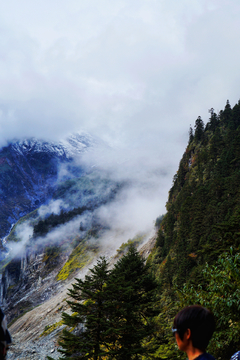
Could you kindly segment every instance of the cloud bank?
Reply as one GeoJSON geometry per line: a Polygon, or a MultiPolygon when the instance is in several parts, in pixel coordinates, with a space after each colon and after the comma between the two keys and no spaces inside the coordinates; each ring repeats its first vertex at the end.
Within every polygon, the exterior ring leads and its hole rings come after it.
{"type": "Polygon", "coordinates": [[[159,215],[165,212],[165,204],[172,179],[187,143],[189,127],[200,114],[206,123],[209,115],[207,110],[212,107],[217,111],[222,109],[228,98],[233,106],[239,100],[240,26],[240,1],[212,0],[131,0],[104,1],[90,0],[57,0],[35,2],[28,0],[19,1],[11,0],[0,5],[0,147],[12,139],[31,136],[57,141],[78,130],[84,130],[96,135],[112,147],[86,156],[85,161],[108,171],[113,179],[129,179],[134,185],[127,193],[123,192],[115,204],[101,209],[101,216],[114,224],[121,223],[127,228],[135,227],[146,228],[159,215]],[[148,219],[145,227],[144,218],[148,219]]]}
{"type": "Polygon", "coordinates": [[[185,134],[190,124],[200,115],[207,118],[207,108],[221,109],[228,98],[233,103],[239,99],[239,37],[240,25],[239,20],[240,6],[237,0],[231,1],[231,7],[226,0],[193,0],[175,1],[151,0],[115,1],[105,0],[101,2],[94,0],[44,1],[38,2],[10,0],[7,4],[0,5],[0,19],[1,23],[0,36],[1,51],[0,62],[0,145],[14,137],[39,136],[45,138],[60,138],[69,133],[83,128],[99,134],[115,143],[129,143],[150,145],[153,134],[159,138],[159,142],[169,148],[174,147],[176,152],[184,146],[185,134]]]}

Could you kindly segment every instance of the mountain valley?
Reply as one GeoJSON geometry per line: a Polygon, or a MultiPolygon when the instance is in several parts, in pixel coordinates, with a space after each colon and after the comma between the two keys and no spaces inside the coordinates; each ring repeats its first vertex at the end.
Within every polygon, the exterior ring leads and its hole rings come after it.
{"type": "MultiPolygon", "coordinates": [[[[143,256],[146,265],[158,284],[155,305],[159,309],[159,314],[152,319],[153,331],[153,338],[143,343],[151,349],[153,358],[166,359],[174,358],[185,359],[176,349],[175,342],[170,331],[175,314],[184,306],[195,303],[208,307],[214,314],[216,321],[216,331],[210,344],[210,350],[218,360],[228,360],[234,349],[239,348],[240,320],[239,316],[240,302],[239,290],[240,286],[239,223],[240,210],[239,206],[240,122],[240,102],[233,107],[227,102],[225,108],[217,114],[211,109],[209,122],[205,125],[199,116],[195,123],[194,130],[190,127],[189,140],[170,189],[165,215],[159,216],[149,232],[136,232],[133,237],[126,238],[121,226],[112,229],[111,223],[116,205],[126,200],[125,191],[135,184],[129,180],[117,180],[97,166],[87,168],[75,163],[72,156],[67,156],[65,151],[61,162],[59,156],[45,157],[42,178],[46,182],[45,189],[48,193],[41,204],[30,202],[28,211],[8,225],[9,236],[4,235],[1,266],[0,299],[10,322],[10,330],[15,341],[9,352],[9,359],[45,359],[47,355],[57,360],[60,354],[56,351],[59,347],[58,336],[65,327],[61,312],[71,313],[69,305],[66,301],[69,297],[69,289],[78,277],[82,279],[101,256],[105,256],[110,263],[110,269],[134,245],[143,256]],[[49,169],[55,166],[53,174],[49,169]]],[[[30,201],[30,193],[20,186],[18,193],[30,201]]],[[[35,184],[31,189],[32,193],[38,181],[34,178],[35,184]]],[[[33,174],[37,174],[37,161],[33,174]]],[[[7,176],[2,178],[5,182],[7,176]]]]}

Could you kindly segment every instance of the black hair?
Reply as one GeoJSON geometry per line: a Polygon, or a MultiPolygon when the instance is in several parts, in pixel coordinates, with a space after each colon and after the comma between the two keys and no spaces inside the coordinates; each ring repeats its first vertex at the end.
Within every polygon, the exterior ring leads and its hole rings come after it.
{"type": "Polygon", "coordinates": [[[205,351],[212,336],[215,329],[215,322],[214,317],[210,310],[198,305],[191,305],[193,306],[188,306],[183,309],[175,316],[173,326],[177,331],[182,341],[187,328],[191,330],[191,338],[193,346],[201,351],[205,351]]]}

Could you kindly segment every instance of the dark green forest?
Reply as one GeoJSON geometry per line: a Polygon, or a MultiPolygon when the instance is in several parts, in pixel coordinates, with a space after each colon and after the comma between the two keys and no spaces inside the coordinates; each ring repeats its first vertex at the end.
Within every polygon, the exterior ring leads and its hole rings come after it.
{"type": "Polygon", "coordinates": [[[240,101],[232,109],[228,100],[225,107],[218,115],[211,108],[209,121],[205,125],[200,116],[196,119],[194,128],[190,127],[188,144],[180,162],[178,170],[174,177],[167,204],[167,212],[163,217],[159,227],[156,245],[148,260],[160,284],[162,311],[159,317],[161,352],[162,359],[165,353],[169,352],[169,359],[173,350],[168,332],[170,324],[175,313],[183,306],[196,303],[206,306],[212,310],[216,318],[217,330],[211,343],[210,349],[215,357],[228,360],[235,351],[240,350],[240,299],[239,295],[240,275],[240,253],[239,249],[240,239],[240,101]]]}
{"type": "Polygon", "coordinates": [[[76,208],[72,210],[64,212],[65,211],[61,210],[60,214],[53,214],[49,215],[46,219],[40,220],[38,222],[34,227],[34,233],[33,231],[34,236],[42,236],[46,234],[51,230],[57,226],[64,224],[69,221],[71,220],[78,215],[82,215],[85,211],[89,210],[89,211],[94,209],[91,207],[84,206],[76,208]]]}
{"type": "Polygon", "coordinates": [[[124,360],[139,359],[154,353],[154,346],[147,344],[146,339],[150,340],[154,335],[156,325],[153,318],[158,314],[156,297],[158,285],[145,262],[133,245],[129,245],[128,252],[117,261],[113,268],[109,270],[109,264],[105,258],[100,258],[97,263],[90,271],[89,275],[85,275],[85,280],[77,279],[69,293],[71,300],[67,301],[71,308],[72,314],[62,313],[63,323],[67,326],[61,334],[59,343],[62,347],[58,350],[64,356],[60,359],[78,359],[87,360],[114,359],[124,360]]]}

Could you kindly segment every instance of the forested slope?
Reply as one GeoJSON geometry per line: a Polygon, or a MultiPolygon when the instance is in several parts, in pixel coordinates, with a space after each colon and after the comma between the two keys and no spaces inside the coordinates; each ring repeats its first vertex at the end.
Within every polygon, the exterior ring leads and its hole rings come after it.
{"type": "Polygon", "coordinates": [[[190,127],[188,144],[180,162],[178,170],[174,177],[167,204],[167,212],[160,223],[156,246],[149,259],[153,269],[161,284],[161,295],[162,311],[159,317],[159,331],[160,355],[175,350],[166,329],[170,325],[175,312],[182,306],[193,303],[200,303],[211,308],[217,318],[217,331],[212,346],[215,356],[227,360],[232,352],[240,349],[240,305],[239,296],[240,274],[240,261],[238,256],[240,239],[240,101],[232,109],[228,100],[225,108],[217,114],[211,108],[209,122],[205,125],[199,116],[196,121],[194,128],[190,127]]]}

